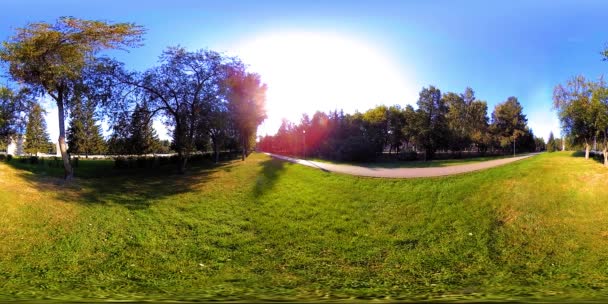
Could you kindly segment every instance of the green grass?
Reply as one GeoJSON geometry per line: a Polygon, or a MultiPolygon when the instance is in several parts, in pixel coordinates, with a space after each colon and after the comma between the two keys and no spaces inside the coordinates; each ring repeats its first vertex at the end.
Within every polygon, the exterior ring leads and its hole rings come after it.
{"type": "Polygon", "coordinates": [[[319,300],[329,299],[498,300],[605,300],[608,295],[608,170],[598,163],[565,153],[550,153],[479,172],[441,178],[390,180],[344,176],[275,160],[256,153],[245,160],[193,168],[185,175],[148,174],[79,178],[68,187],[50,176],[0,164],[0,299],[55,299],[59,300],[132,299],[139,300],[280,299],[319,300]]]}
{"type": "MultiPolygon", "coordinates": [[[[382,161],[365,163],[357,162],[338,162],[315,158],[310,160],[334,164],[345,164],[365,167],[370,168],[418,168],[441,167],[470,164],[475,163],[492,160],[512,157],[512,155],[508,155],[504,156],[489,156],[468,158],[422,161],[382,161]]],[[[520,154],[516,156],[522,156],[520,154]]]]}

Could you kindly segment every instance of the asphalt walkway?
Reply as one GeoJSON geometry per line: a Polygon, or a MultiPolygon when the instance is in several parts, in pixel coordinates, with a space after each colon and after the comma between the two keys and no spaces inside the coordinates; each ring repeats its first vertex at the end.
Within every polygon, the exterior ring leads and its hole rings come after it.
{"type": "Polygon", "coordinates": [[[344,164],[335,164],[305,160],[269,153],[264,153],[274,158],[315,168],[328,172],[332,172],[359,176],[389,178],[408,178],[431,177],[445,176],[459,174],[481,170],[499,166],[537,155],[539,153],[534,153],[521,156],[485,161],[467,164],[439,167],[413,168],[379,168],[367,167],[344,164]]]}

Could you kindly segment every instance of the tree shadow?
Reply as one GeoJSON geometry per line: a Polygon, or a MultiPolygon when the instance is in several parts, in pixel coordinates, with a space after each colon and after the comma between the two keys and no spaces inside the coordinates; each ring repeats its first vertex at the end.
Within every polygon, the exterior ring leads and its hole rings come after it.
{"type": "MultiPolygon", "coordinates": [[[[602,153],[590,152],[589,159],[592,160],[593,160],[603,165],[604,163],[603,155],[601,154],[602,153]]],[[[585,152],[583,151],[574,151],[576,152],[572,152],[571,155],[573,157],[585,157],[585,152]]]]}
{"type": "Polygon", "coordinates": [[[261,168],[256,181],[253,191],[254,197],[257,198],[261,196],[265,193],[273,189],[281,174],[285,171],[287,162],[279,159],[272,158],[267,160],[260,163],[261,168]]]}
{"type": "Polygon", "coordinates": [[[229,170],[236,163],[228,162],[217,164],[209,163],[198,164],[188,169],[185,174],[175,174],[172,166],[165,168],[133,170],[123,171],[116,169],[108,174],[108,168],[101,168],[107,172],[101,172],[98,177],[78,177],[67,183],[61,178],[27,170],[20,166],[16,166],[7,163],[17,171],[17,176],[33,188],[51,194],[57,200],[72,203],[86,204],[119,205],[132,210],[144,209],[148,208],[156,202],[167,197],[199,189],[214,179],[212,174],[220,170],[229,170]]]}

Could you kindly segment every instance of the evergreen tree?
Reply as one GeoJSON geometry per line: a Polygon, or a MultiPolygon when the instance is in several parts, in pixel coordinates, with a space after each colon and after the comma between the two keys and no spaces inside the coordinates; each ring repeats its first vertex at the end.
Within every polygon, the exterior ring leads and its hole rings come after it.
{"type": "Polygon", "coordinates": [[[47,152],[48,149],[49,137],[45,120],[43,115],[45,111],[42,108],[39,103],[33,103],[30,111],[28,117],[28,122],[26,128],[26,139],[25,141],[24,150],[26,153],[35,154],[39,152],[47,152]]]}
{"type": "Polygon", "coordinates": [[[558,149],[556,140],[555,140],[553,132],[550,132],[549,138],[546,146],[548,152],[553,152],[557,150],[558,149]]]}
{"type": "Polygon", "coordinates": [[[130,135],[129,142],[129,147],[131,154],[147,154],[155,152],[159,146],[159,140],[155,130],[153,129],[152,114],[145,104],[141,105],[137,104],[133,112],[131,118],[129,130],[130,135]]]}
{"type": "Polygon", "coordinates": [[[106,145],[102,135],[100,126],[96,124],[94,115],[95,109],[94,103],[88,100],[86,101],[74,100],[71,114],[72,118],[67,132],[68,148],[69,146],[68,152],[74,154],[85,154],[86,158],[90,154],[101,154],[106,152],[106,145]]]}
{"type": "Polygon", "coordinates": [[[130,123],[129,119],[128,112],[124,111],[119,113],[114,119],[112,130],[112,134],[108,141],[108,147],[109,153],[116,155],[121,155],[130,154],[131,150],[130,145],[130,140],[131,136],[130,131],[130,123]]]}

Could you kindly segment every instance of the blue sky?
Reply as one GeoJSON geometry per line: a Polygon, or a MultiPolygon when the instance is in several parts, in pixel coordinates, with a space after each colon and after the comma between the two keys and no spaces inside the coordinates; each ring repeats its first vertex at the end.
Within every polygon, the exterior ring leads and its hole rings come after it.
{"type": "MultiPolygon", "coordinates": [[[[275,132],[282,115],[294,120],[303,113],[342,107],[349,112],[356,110],[363,111],[378,104],[414,104],[421,86],[436,85],[443,91],[462,92],[467,85],[474,89],[478,98],[487,101],[491,111],[494,105],[512,96],[518,97],[535,133],[546,138],[550,130],[558,132],[559,125],[551,106],[551,94],[554,86],[577,74],[597,78],[608,70],[608,62],[602,62],[599,53],[608,42],[608,29],[605,22],[608,13],[608,1],[333,1],[113,1],[51,1],[3,0],[0,15],[0,40],[9,37],[15,28],[32,21],[54,21],[59,15],[122,22],[134,22],[146,27],[145,46],[128,52],[112,52],[131,69],[143,70],[156,64],[158,56],[165,47],[178,44],[191,49],[209,48],[240,56],[263,76],[273,94],[269,103],[269,118],[260,131],[266,133],[275,132]],[[338,83],[315,91],[317,87],[344,77],[349,77],[342,85],[338,83]],[[313,71],[328,77],[306,81],[313,71]],[[270,60],[287,51],[294,55],[270,60]],[[387,92],[373,97],[369,92],[387,92]],[[299,69],[309,71],[298,76],[299,69]],[[335,67],[331,62],[342,62],[335,67]]],[[[49,106],[49,126],[51,135],[56,134],[56,117],[49,106]]]]}

